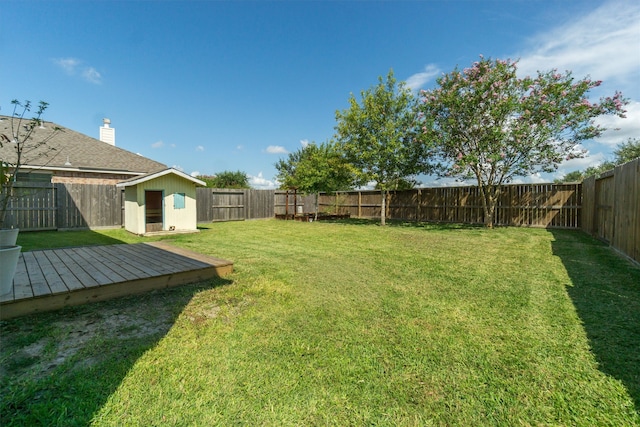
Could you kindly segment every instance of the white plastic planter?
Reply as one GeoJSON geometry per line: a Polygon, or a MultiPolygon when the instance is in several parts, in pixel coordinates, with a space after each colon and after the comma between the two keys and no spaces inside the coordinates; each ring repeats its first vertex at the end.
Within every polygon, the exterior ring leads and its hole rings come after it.
{"type": "Polygon", "coordinates": [[[12,246],[0,246],[0,295],[4,296],[11,293],[12,291],[13,280],[15,273],[21,250],[21,246],[14,245],[12,246]]]}

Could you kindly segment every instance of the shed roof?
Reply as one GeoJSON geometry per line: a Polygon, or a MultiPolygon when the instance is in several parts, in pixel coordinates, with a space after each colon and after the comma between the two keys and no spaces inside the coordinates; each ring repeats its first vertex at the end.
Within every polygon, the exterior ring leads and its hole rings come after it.
{"type": "MultiPolygon", "coordinates": [[[[52,122],[43,121],[41,127],[37,127],[34,131],[32,142],[38,142],[47,137],[56,128],[63,128],[43,146],[39,147],[28,153],[23,160],[25,168],[36,167],[46,169],[80,171],[89,171],[100,173],[146,174],[166,169],[166,165],[137,154],[64,127],[52,122]]],[[[13,143],[3,143],[0,149],[0,158],[10,163],[15,163],[16,155],[13,143]]],[[[5,134],[9,140],[12,134],[11,125],[13,117],[0,115],[0,134],[5,134]]],[[[27,124],[30,120],[23,120],[23,124],[27,124]]]]}
{"type": "Polygon", "coordinates": [[[169,174],[173,174],[177,176],[186,180],[190,181],[199,186],[206,186],[206,183],[183,172],[173,168],[168,168],[161,171],[156,172],[136,177],[135,177],[121,182],[115,185],[120,188],[138,185],[138,184],[152,180],[169,174]]]}

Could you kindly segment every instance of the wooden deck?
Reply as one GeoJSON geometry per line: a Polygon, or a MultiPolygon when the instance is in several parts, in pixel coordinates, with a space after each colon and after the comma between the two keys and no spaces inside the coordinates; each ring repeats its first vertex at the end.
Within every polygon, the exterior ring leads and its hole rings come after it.
{"type": "Polygon", "coordinates": [[[123,244],[42,250],[21,253],[14,280],[12,294],[0,296],[0,320],[33,313],[58,309],[64,307],[146,292],[151,290],[183,285],[229,274],[233,271],[233,262],[208,256],[172,246],[162,242],[123,244]]]}

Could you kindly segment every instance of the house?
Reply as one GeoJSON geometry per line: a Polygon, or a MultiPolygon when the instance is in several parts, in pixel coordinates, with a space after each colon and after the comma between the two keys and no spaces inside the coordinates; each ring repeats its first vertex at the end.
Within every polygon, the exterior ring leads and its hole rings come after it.
{"type": "MultiPolygon", "coordinates": [[[[90,202],[96,198],[59,194],[55,197],[48,197],[42,190],[31,196],[48,200],[41,203],[54,203],[65,198],[72,201],[65,206],[73,210],[72,214],[57,214],[57,218],[39,220],[37,225],[23,225],[27,220],[19,218],[13,221],[23,229],[45,228],[103,227],[123,224],[128,231],[141,235],[151,232],[197,232],[196,186],[207,186],[204,182],[163,164],[115,146],[115,129],[111,128],[109,119],[104,119],[100,132],[100,140],[65,128],[55,134],[46,144],[30,151],[24,158],[17,180],[23,184],[51,183],[58,187],[73,184],[84,184],[95,189],[98,185],[103,189],[101,203],[90,202]],[[122,218],[122,205],[124,205],[124,218],[122,218]],[[113,204],[104,198],[113,199],[113,204]]],[[[31,141],[38,143],[50,135],[60,125],[44,121],[35,131],[31,141]]],[[[0,159],[15,164],[16,152],[12,142],[5,142],[0,149],[0,159]]],[[[0,134],[10,139],[12,134],[12,117],[0,116],[0,134]]],[[[62,206],[47,206],[46,212],[58,212],[62,206]]]]}
{"type": "Polygon", "coordinates": [[[125,189],[125,229],[133,233],[141,235],[156,232],[197,232],[196,197],[196,186],[206,186],[206,183],[175,169],[166,169],[161,171],[134,178],[118,183],[117,187],[125,189]]]}
{"type": "MultiPolygon", "coordinates": [[[[71,183],[113,185],[128,179],[167,169],[166,165],[115,146],[115,129],[110,127],[110,121],[104,118],[104,123],[100,130],[102,141],[45,120],[35,129],[32,141],[38,142],[47,137],[56,128],[62,128],[48,142],[24,156],[22,168],[23,174],[17,178],[21,181],[42,181],[54,183],[71,183]]],[[[16,154],[12,143],[4,143],[0,149],[0,159],[15,164],[16,154]]],[[[12,121],[16,120],[9,116],[0,116],[0,133],[8,137],[12,135],[12,121]]]]}

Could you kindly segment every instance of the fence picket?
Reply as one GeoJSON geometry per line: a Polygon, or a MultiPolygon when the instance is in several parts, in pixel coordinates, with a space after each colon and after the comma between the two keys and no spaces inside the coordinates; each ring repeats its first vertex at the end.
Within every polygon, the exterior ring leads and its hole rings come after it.
{"type": "MultiPolygon", "coordinates": [[[[591,176],[579,184],[512,184],[503,187],[495,215],[495,225],[558,228],[578,228],[607,242],[640,263],[640,159],[636,159],[596,178],[591,176]]],[[[123,192],[112,185],[30,183],[17,183],[14,190],[22,196],[11,202],[5,225],[29,230],[91,228],[121,226],[123,222],[123,192]]],[[[203,222],[266,218],[272,218],[277,214],[295,214],[299,205],[305,213],[315,212],[315,195],[303,195],[281,190],[240,190],[197,188],[197,222],[203,222]]],[[[474,186],[460,187],[436,187],[392,192],[387,201],[387,214],[389,219],[480,224],[485,221],[479,189],[474,186]]],[[[318,194],[318,210],[361,218],[379,218],[381,211],[381,195],[378,190],[343,192],[318,194]]]]}

